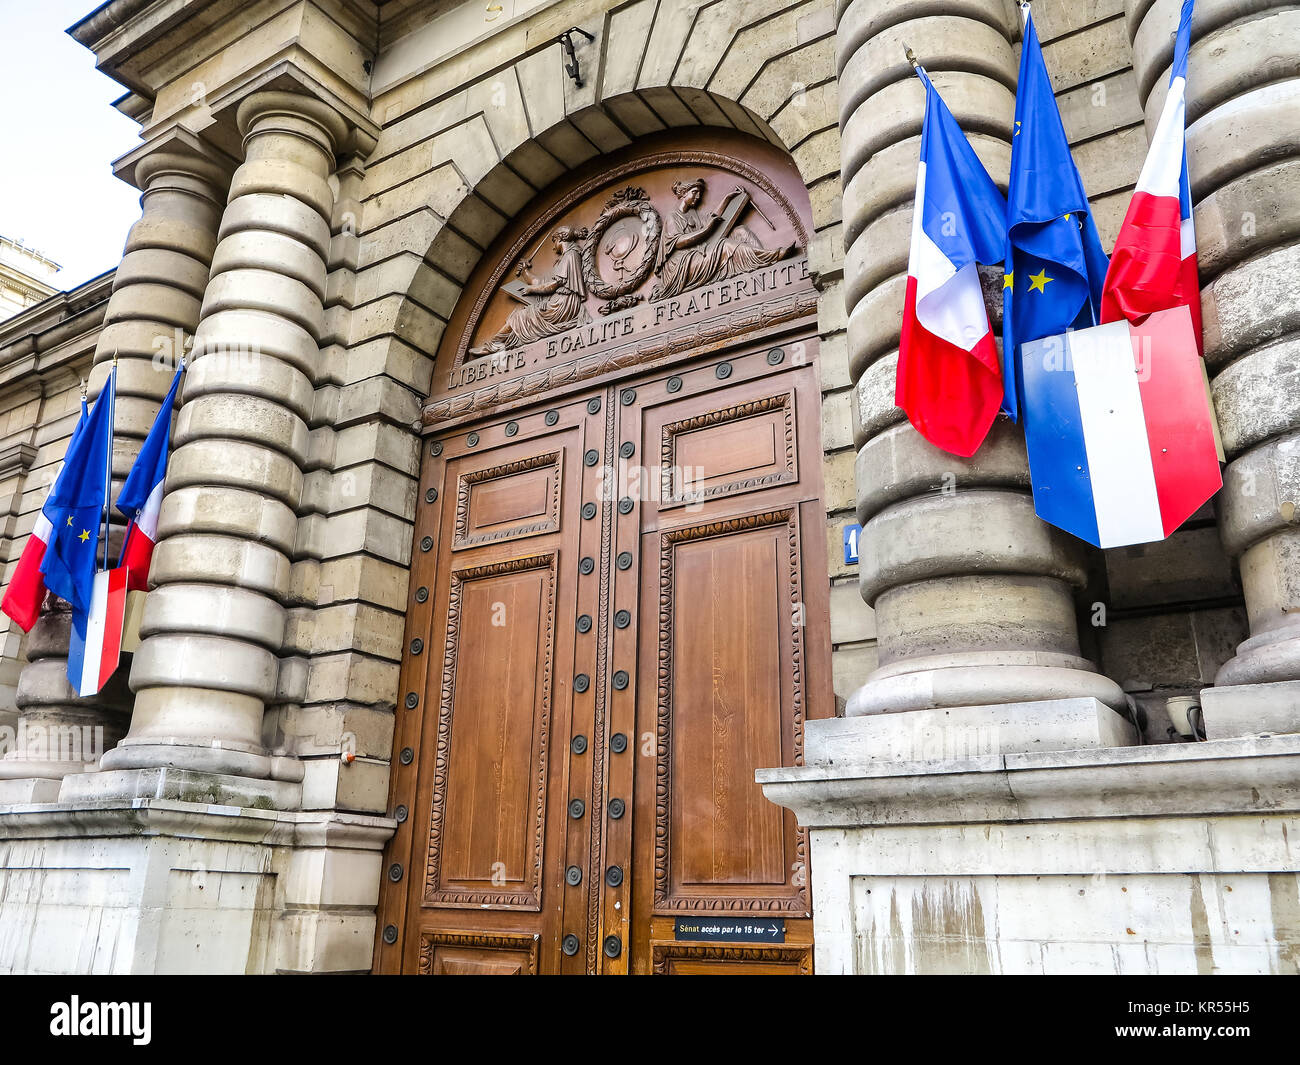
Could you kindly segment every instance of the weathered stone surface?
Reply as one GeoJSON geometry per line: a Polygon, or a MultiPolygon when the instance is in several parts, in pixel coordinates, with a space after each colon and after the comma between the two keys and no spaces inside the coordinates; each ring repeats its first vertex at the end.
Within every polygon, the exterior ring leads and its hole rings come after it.
{"type": "MultiPolygon", "coordinates": [[[[792,809],[811,836],[817,971],[828,972],[1010,973],[1103,972],[1289,972],[1287,919],[1275,915],[1295,899],[1300,876],[1287,842],[1300,827],[1293,773],[1300,749],[1293,736],[1218,740],[1207,743],[996,755],[981,753],[979,731],[942,729],[918,738],[923,760],[882,765],[860,757],[790,769],[759,770],[758,780],[768,798],[792,809]],[[1241,906],[1231,924],[1196,919],[1200,907],[1241,906]],[[891,914],[930,914],[902,931],[890,922],[891,914]],[[1116,795],[1123,795],[1124,812],[1142,816],[1116,817],[1116,795]],[[1153,966],[1150,943],[1162,944],[1153,966]]],[[[811,745],[820,730],[832,747],[835,731],[887,727],[853,721],[825,721],[807,725],[811,745]]]]}
{"type": "Polygon", "coordinates": [[[861,377],[867,367],[889,351],[897,349],[906,287],[906,274],[902,273],[883,281],[871,289],[853,308],[847,322],[851,376],[856,381],[861,377]]]}
{"type": "Polygon", "coordinates": [[[863,601],[855,583],[838,583],[831,586],[830,600],[831,606],[831,644],[851,643],[874,640],[876,636],[874,613],[863,601]]]}
{"type": "Polygon", "coordinates": [[[1217,684],[1201,693],[1203,717],[1207,734],[1211,740],[1226,740],[1245,737],[1258,737],[1300,733],[1300,682],[1288,680],[1277,682],[1248,683],[1243,685],[1217,684]]]}
{"type": "Polygon", "coordinates": [[[840,645],[832,650],[832,677],[838,715],[842,715],[848,700],[854,692],[865,684],[878,665],[878,651],[874,642],[840,645]]]}
{"type": "Polygon", "coordinates": [[[6,808],[6,868],[23,869],[34,894],[0,894],[0,923],[6,947],[0,954],[0,971],[40,973],[197,973],[357,972],[369,970],[382,849],[395,824],[389,819],[355,814],[274,812],[264,807],[285,790],[278,782],[226,780],[229,786],[212,788],[212,776],[148,770],[129,790],[147,790],[150,797],[131,801],[92,800],[76,803],[62,827],[6,808]],[[108,864],[81,873],[93,883],[102,881],[96,870],[126,870],[139,893],[104,892],[89,902],[67,871],[77,867],[88,841],[108,864]],[[35,897],[48,920],[35,920],[35,897]]]}
{"type": "Polygon", "coordinates": [[[1249,358],[1239,360],[1222,371],[1213,381],[1212,394],[1225,450],[1232,457],[1268,439],[1300,429],[1300,339],[1292,337],[1254,348],[1249,358]]]}
{"type": "Polygon", "coordinates": [[[879,640],[885,649],[882,666],[913,657],[968,654],[972,652],[1032,652],[1079,657],[1079,648],[1072,591],[1064,581],[994,574],[966,576],[908,583],[886,591],[877,599],[879,640]]]}
{"type": "Polygon", "coordinates": [[[1232,183],[1210,193],[1195,206],[1198,263],[1202,284],[1208,284],[1225,268],[1266,249],[1300,240],[1300,160],[1288,159],[1245,175],[1232,183]]]}
{"type": "Polygon", "coordinates": [[[1179,530],[1166,540],[1112,549],[1104,552],[1109,588],[1109,607],[1116,609],[1158,606],[1169,602],[1191,602],[1201,598],[1214,599],[1234,598],[1238,593],[1238,586],[1229,560],[1223,551],[1216,529],[1204,527],[1179,530]]]}
{"type": "Polygon", "coordinates": [[[274,263],[276,271],[303,284],[322,300],[325,296],[325,266],[316,250],[287,234],[261,229],[232,233],[220,241],[210,266],[213,275],[235,270],[257,270],[274,263]]]}
{"type": "Polygon", "coordinates": [[[973,757],[1028,752],[1068,751],[1130,745],[1136,740],[1133,724],[1096,699],[1082,698],[915,711],[907,714],[883,714],[870,717],[852,717],[821,723],[810,729],[804,764],[818,766],[965,760],[973,757]]]}
{"type": "Polygon", "coordinates": [[[233,200],[223,212],[218,237],[221,241],[230,234],[248,231],[265,231],[284,234],[307,245],[323,260],[328,253],[330,238],[328,219],[320,211],[297,199],[278,195],[256,194],[233,200]]]}
{"type": "Polygon", "coordinates": [[[1205,355],[1213,373],[1232,359],[1256,347],[1268,344],[1300,330],[1300,294],[1289,280],[1300,267],[1300,244],[1286,244],[1225,271],[1202,290],[1205,355]]]}
{"type": "Polygon", "coordinates": [[[1029,488],[1029,483],[1023,437],[1012,422],[1001,420],[995,423],[987,439],[974,456],[966,459],[941,450],[928,443],[908,422],[880,431],[863,446],[857,455],[858,517],[864,523],[892,503],[915,496],[935,495],[950,499],[961,493],[976,489],[994,487],[1029,488]]]}
{"type": "Polygon", "coordinates": [[[1218,670],[1248,633],[1244,611],[1238,608],[1223,608],[1214,610],[1109,619],[1099,630],[1102,648],[1101,664],[1107,674],[1117,680],[1126,691],[1137,692],[1166,690],[1195,691],[1212,683],[1218,670]]]}
{"type": "Polygon", "coordinates": [[[1229,554],[1238,555],[1254,543],[1270,535],[1284,530],[1300,520],[1300,434],[1294,433],[1268,441],[1241,456],[1225,470],[1223,488],[1218,496],[1221,536],[1229,554]]]}
{"type": "Polygon", "coordinates": [[[882,510],[864,525],[860,548],[863,597],[871,604],[885,590],[906,583],[943,577],[992,572],[1047,576],[1081,585],[1083,581],[1082,551],[1075,540],[1041,522],[1033,512],[1032,500],[1024,493],[995,489],[947,496],[916,496],[882,510]]]}
{"type": "Polygon", "coordinates": [[[247,640],[259,644],[273,652],[279,651],[283,637],[285,620],[285,609],[273,599],[246,589],[216,585],[175,583],[160,587],[147,597],[140,629],[141,637],[184,627],[190,631],[247,640]]]}

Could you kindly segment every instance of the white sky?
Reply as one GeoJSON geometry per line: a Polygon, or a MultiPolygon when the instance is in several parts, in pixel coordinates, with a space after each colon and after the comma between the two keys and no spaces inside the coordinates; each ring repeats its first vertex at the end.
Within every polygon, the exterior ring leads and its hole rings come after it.
{"type": "Polygon", "coordinates": [[[50,282],[64,291],[117,266],[128,229],[139,216],[138,192],[112,175],[110,162],[139,143],[136,124],[109,106],[127,90],[94,69],[93,55],[63,31],[95,8],[101,0],[0,0],[0,234],[20,240],[64,267],[50,282]]]}

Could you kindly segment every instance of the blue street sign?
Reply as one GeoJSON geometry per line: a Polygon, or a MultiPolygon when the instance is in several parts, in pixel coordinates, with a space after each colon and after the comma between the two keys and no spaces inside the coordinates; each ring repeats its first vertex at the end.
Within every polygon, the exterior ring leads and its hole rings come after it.
{"type": "Polygon", "coordinates": [[[862,530],[861,525],[855,523],[845,527],[843,531],[843,538],[844,560],[845,564],[855,564],[859,562],[859,541],[862,530]]]}

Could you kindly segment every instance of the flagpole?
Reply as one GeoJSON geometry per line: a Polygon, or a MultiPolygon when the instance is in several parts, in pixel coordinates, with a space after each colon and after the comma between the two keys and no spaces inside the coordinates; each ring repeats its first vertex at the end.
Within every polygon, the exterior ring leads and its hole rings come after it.
{"type": "Polygon", "coordinates": [[[104,533],[104,569],[109,570],[109,543],[111,496],[111,486],[115,413],[115,378],[119,353],[115,350],[107,386],[108,390],[108,414],[109,418],[108,443],[106,461],[103,517],[104,533]]]}

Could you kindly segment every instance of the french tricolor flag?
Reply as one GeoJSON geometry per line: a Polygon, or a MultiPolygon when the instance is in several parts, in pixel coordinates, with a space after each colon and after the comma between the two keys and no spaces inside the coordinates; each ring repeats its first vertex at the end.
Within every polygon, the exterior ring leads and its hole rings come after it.
{"type": "MultiPolygon", "coordinates": [[[[0,604],[0,610],[16,622],[24,632],[29,632],[37,619],[47,591],[41,565],[53,528],[51,518],[47,513],[48,502],[38,516],[33,530],[28,539],[0,604]]],[[[88,412],[86,397],[82,395],[80,415],[69,442],[67,450],[71,451],[87,420],[88,412]]],[[[56,487],[64,467],[61,463],[53,483],[56,487]]]]}
{"type": "Polygon", "coordinates": [[[117,499],[116,506],[129,522],[119,565],[126,570],[127,590],[147,591],[150,562],[157,537],[157,530],[163,495],[163,487],[169,454],[171,426],[176,396],[184,365],[177,372],[146,439],[117,499]]]}
{"type": "Polygon", "coordinates": [[[107,683],[119,665],[126,610],[126,567],[119,567],[95,572],[90,607],[84,616],[74,607],[73,623],[71,627],[67,675],[81,697],[96,695],[107,683]]]}
{"type": "Polygon", "coordinates": [[[976,265],[1001,262],[1005,248],[1006,201],[994,184],[923,69],[917,66],[926,94],[897,376],[895,401],[921,435],[936,447],[964,457],[974,454],[986,436],[1002,401],[1003,385],[1000,364],[976,265]]]}
{"type": "Polygon", "coordinates": [[[1169,89],[1148,153],[1112,255],[1102,297],[1101,321],[1138,320],[1150,313],[1182,305],[1188,306],[1199,352],[1201,348],[1201,315],[1195,239],[1186,156],[1185,131],[1186,84],[1191,23],[1194,0],[1184,0],[1176,37],[1169,89]]]}
{"type": "Polygon", "coordinates": [[[1147,315],[1141,323],[1114,322],[1029,342],[1021,348],[1027,410],[1034,409],[1033,423],[1026,421],[1026,438],[1036,512],[1040,518],[1099,547],[1108,548],[1159,541],[1169,536],[1220,488],[1221,480],[1212,414],[1187,307],[1177,307],[1147,315]]]}

